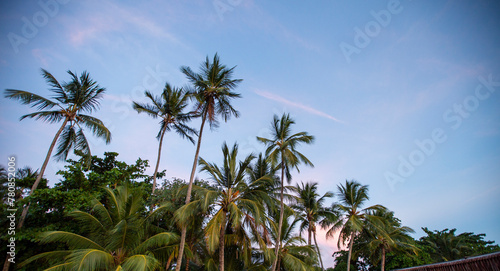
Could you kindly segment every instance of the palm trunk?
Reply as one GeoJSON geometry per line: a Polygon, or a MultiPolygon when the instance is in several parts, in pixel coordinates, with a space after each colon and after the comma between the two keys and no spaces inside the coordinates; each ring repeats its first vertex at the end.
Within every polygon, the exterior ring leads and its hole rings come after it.
{"type": "Polygon", "coordinates": [[[354,232],[352,232],[350,238],[349,250],[347,264],[347,271],[350,271],[351,257],[353,244],[354,242],[354,232]]]}
{"type": "Polygon", "coordinates": [[[278,235],[276,243],[275,252],[275,260],[272,267],[271,271],[276,271],[276,267],[279,259],[279,251],[281,248],[281,230],[283,221],[284,209],[284,195],[283,197],[284,191],[284,167],[283,154],[282,152],[281,159],[282,159],[281,164],[281,180],[280,201],[280,216],[278,228],[278,235]]]}
{"type": "Polygon", "coordinates": [[[324,268],[322,259],[321,254],[319,247],[317,243],[316,236],[316,231],[314,231],[313,234],[315,244],[318,254],[321,266],[321,270],[324,270],[324,268]]]}
{"type": "MultiPolygon", "coordinates": [[[[65,126],[68,121],[68,119],[66,118],[58,131],[55,136],[50,146],[44,162],[40,170],[40,172],[38,176],[31,189],[29,196],[31,196],[36,189],[42,178],[45,170],[47,166],[50,159],[51,154],[56,144],[57,140],[59,137],[65,126]]],[[[19,223],[17,228],[19,229],[22,228],[30,206],[30,202],[24,208],[21,215],[19,223]]]]}
{"type": "MultiPolygon", "coordinates": [[[[190,181],[188,187],[185,204],[189,204],[190,202],[192,187],[193,181],[197,166],[202,136],[202,134],[207,115],[207,112],[204,112],[200,129],[195,156],[191,173],[190,177],[190,181]]],[[[187,225],[183,225],[182,227],[181,234],[181,238],[179,246],[179,250],[176,267],[176,271],[180,271],[181,266],[182,262],[182,257],[184,249],[187,230],[187,225]]]]}
{"type": "Polygon", "coordinates": [[[381,271],[384,271],[385,269],[385,249],[386,248],[382,247],[382,258],[381,267],[381,271]]]}
{"type": "Polygon", "coordinates": [[[311,243],[311,235],[312,231],[311,222],[309,222],[308,233],[308,244],[310,247],[311,243]]]}
{"type": "Polygon", "coordinates": [[[226,224],[226,212],[223,211],[223,216],[222,220],[220,233],[219,240],[219,271],[224,271],[224,243],[226,224]]]}
{"type": "MultiPolygon", "coordinates": [[[[68,121],[68,119],[66,118],[58,131],[54,137],[54,138],[50,146],[44,162],[36,179],[31,189],[29,196],[31,196],[36,189],[42,178],[45,170],[47,166],[50,159],[51,154],[59,136],[64,128],[68,121]]],[[[19,223],[17,226],[18,229],[22,228],[23,225],[27,215],[30,206],[30,202],[28,202],[28,204],[24,207],[20,218],[19,223]]],[[[4,261],[3,271],[8,271],[10,267],[10,256],[7,256],[5,262],[4,261]]]]}
{"type": "Polygon", "coordinates": [[[159,166],[161,154],[162,144],[166,129],[166,126],[165,126],[161,133],[161,135],[159,143],[158,154],[157,161],[155,169],[153,176],[153,183],[152,194],[154,194],[156,187],[156,179],[159,166]]]}

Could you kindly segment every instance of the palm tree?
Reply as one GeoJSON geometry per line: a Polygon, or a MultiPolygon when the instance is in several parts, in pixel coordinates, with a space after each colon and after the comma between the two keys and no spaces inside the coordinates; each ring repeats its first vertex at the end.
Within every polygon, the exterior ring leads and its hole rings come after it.
{"type": "MultiPolygon", "coordinates": [[[[85,70],[79,78],[75,73],[68,71],[71,77],[69,82],[61,84],[56,80],[54,76],[42,68],[42,74],[54,94],[53,100],[41,96],[27,91],[11,89],[7,89],[5,97],[18,100],[23,104],[28,104],[40,110],[23,116],[19,119],[32,118],[50,123],[63,122],[56,134],[50,146],[43,164],[30,192],[30,196],[35,191],[43,176],[53,150],[58,140],[58,147],[55,156],[58,160],[66,160],[68,153],[72,150],[79,151],[89,158],[91,157],[90,148],[87,139],[83,131],[84,127],[88,128],[95,136],[102,138],[108,143],[111,141],[111,134],[102,121],[85,113],[89,114],[98,109],[100,100],[105,92],[105,88],[101,88],[97,83],[90,78],[89,74],[85,70]],[[49,110],[53,108],[56,110],[49,110]]],[[[30,202],[24,208],[18,224],[18,228],[22,227],[28,212],[30,202]]]]}
{"type": "Polygon", "coordinates": [[[144,104],[136,102],[133,102],[133,108],[139,113],[145,113],[154,118],[160,118],[160,130],[157,136],[159,143],[157,160],[155,170],[153,176],[153,184],[152,193],[154,193],[156,186],[156,181],[160,160],[163,140],[165,133],[173,128],[181,136],[188,139],[194,144],[194,139],[190,136],[197,133],[195,130],[186,125],[186,122],[190,121],[194,115],[192,112],[184,113],[185,108],[188,106],[188,102],[189,96],[181,89],[173,87],[168,83],[166,83],[161,96],[156,98],[150,91],[145,91],[145,95],[151,102],[151,104],[144,104]]]}
{"type": "Polygon", "coordinates": [[[421,229],[428,235],[421,238],[422,242],[430,247],[430,255],[434,262],[439,262],[455,260],[460,259],[464,257],[472,254],[472,246],[468,242],[471,236],[467,233],[463,233],[455,236],[456,229],[445,229],[441,231],[432,231],[425,227],[421,229]]]}
{"type": "Polygon", "coordinates": [[[87,213],[80,211],[74,211],[69,215],[80,221],[84,231],[88,231],[88,237],[64,231],[52,231],[43,233],[41,243],[57,242],[66,244],[69,249],[42,253],[34,256],[22,263],[23,266],[39,259],[49,260],[52,265],[49,269],[66,270],[121,270],[125,271],[156,270],[160,268],[162,259],[168,258],[165,248],[178,241],[178,237],[176,234],[160,230],[156,227],[151,227],[151,219],[155,217],[157,213],[169,208],[169,204],[160,207],[146,217],[141,217],[143,206],[142,193],[138,190],[133,191],[126,186],[119,186],[115,193],[111,188],[106,188],[107,196],[106,204],[94,199],[92,213],[87,213]]]}
{"type": "MultiPolygon", "coordinates": [[[[247,173],[250,167],[250,164],[255,157],[250,154],[242,161],[238,162],[237,158],[238,150],[238,145],[234,144],[231,150],[224,142],[222,149],[224,159],[222,167],[208,162],[201,158],[199,162],[202,167],[201,171],[208,173],[218,190],[196,188],[205,194],[201,199],[189,203],[177,211],[177,215],[181,220],[185,220],[189,215],[189,210],[201,204],[205,209],[214,204],[216,207],[215,213],[207,224],[205,230],[209,250],[213,252],[218,248],[219,262],[219,270],[224,271],[224,262],[225,242],[234,243],[241,243],[248,246],[245,251],[250,252],[250,246],[249,238],[241,234],[244,230],[244,226],[249,224],[258,225],[262,223],[264,213],[264,207],[262,203],[270,201],[266,188],[271,180],[267,178],[260,178],[254,181],[247,181],[247,173]],[[226,237],[227,232],[231,233],[233,238],[227,238],[226,237]],[[246,241],[237,242],[243,239],[246,241]],[[231,239],[235,242],[227,241],[231,239]]],[[[249,257],[252,255],[242,255],[249,257]]]]}
{"type": "Polygon", "coordinates": [[[347,267],[347,271],[349,271],[353,245],[355,236],[363,230],[367,222],[377,219],[368,211],[385,210],[385,207],[378,205],[374,205],[363,209],[362,207],[369,199],[367,185],[362,185],[356,181],[353,180],[349,181],[346,180],[345,185],[341,184],[338,187],[338,191],[339,203],[333,204],[332,209],[335,211],[340,211],[343,217],[339,220],[335,221],[326,221],[323,223],[323,227],[331,227],[327,232],[327,238],[333,237],[337,230],[340,230],[338,242],[338,248],[341,244],[345,244],[349,240],[349,249],[347,267]]]}
{"type": "MultiPolygon", "coordinates": [[[[278,230],[278,236],[277,241],[281,243],[281,230],[283,221],[284,199],[284,178],[286,173],[288,182],[291,182],[291,171],[294,167],[298,172],[299,170],[298,166],[301,162],[312,167],[314,166],[304,155],[296,150],[297,146],[303,143],[310,144],[314,141],[314,137],[306,133],[308,132],[301,132],[294,134],[291,133],[291,125],[295,123],[288,114],[284,114],[280,119],[276,114],[274,117],[271,131],[272,139],[258,137],[256,138],[267,146],[266,155],[274,167],[279,166],[281,170],[280,208],[280,216],[278,230]]],[[[276,244],[275,249],[275,260],[271,269],[275,271],[278,260],[278,255],[281,244],[276,244]]]]}
{"type": "MultiPolygon", "coordinates": [[[[186,205],[191,201],[191,192],[198,161],[199,154],[203,130],[205,123],[208,120],[210,127],[217,127],[218,123],[217,117],[220,115],[225,122],[233,115],[238,118],[239,114],[238,111],[234,109],[230,103],[232,99],[241,97],[241,95],[232,91],[243,79],[232,79],[233,73],[235,67],[229,68],[220,63],[219,57],[216,53],[211,63],[207,56],[204,63],[201,64],[200,73],[195,73],[188,67],[181,67],[181,70],[186,76],[194,88],[190,91],[190,95],[196,100],[196,108],[202,118],[195,155],[186,197],[186,205]]],[[[179,254],[177,261],[176,271],[180,270],[182,262],[182,257],[184,249],[187,230],[185,226],[182,226],[179,254]]]]}
{"type": "Polygon", "coordinates": [[[328,208],[323,207],[325,200],[333,197],[333,192],[326,192],[322,197],[317,193],[318,185],[317,183],[308,183],[304,184],[302,181],[301,185],[297,184],[295,189],[297,194],[298,201],[299,202],[292,207],[298,212],[298,220],[301,221],[300,228],[300,232],[307,230],[308,234],[308,245],[311,245],[311,238],[313,237],[319,258],[322,270],[324,269],[320,251],[316,239],[316,223],[318,223],[324,219],[331,221],[337,219],[337,214],[328,208]]]}
{"type": "MultiPolygon", "coordinates": [[[[273,239],[275,244],[283,244],[279,251],[279,260],[275,269],[279,271],[308,270],[313,270],[313,265],[317,263],[316,252],[313,246],[307,245],[305,240],[299,235],[295,233],[295,227],[300,223],[300,219],[293,217],[293,210],[287,207],[285,208],[282,225],[282,229],[278,231],[278,226],[275,219],[270,219],[268,220],[270,227],[271,238],[273,239]],[[277,240],[278,233],[281,239],[281,242],[277,240]]],[[[273,259],[276,257],[272,249],[266,249],[265,253],[268,259],[273,259]]],[[[274,265],[275,260],[273,260],[274,265]]]]}
{"type": "Polygon", "coordinates": [[[369,250],[372,257],[380,255],[381,270],[385,271],[385,265],[386,253],[397,249],[400,250],[409,250],[416,254],[417,249],[414,244],[414,239],[409,234],[414,232],[414,230],[406,226],[402,226],[400,220],[395,217],[393,211],[379,210],[374,211],[369,213],[378,219],[372,224],[367,225],[366,230],[369,242],[365,245],[369,250]]]}

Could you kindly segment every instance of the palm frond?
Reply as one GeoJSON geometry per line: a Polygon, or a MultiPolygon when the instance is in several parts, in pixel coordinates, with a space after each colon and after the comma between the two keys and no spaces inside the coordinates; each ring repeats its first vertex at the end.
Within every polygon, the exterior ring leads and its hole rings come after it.
{"type": "Polygon", "coordinates": [[[40,235],[41,239],[40,242],[43,243],[60,242],[64,243],[70,247],[74,249],[90,249],[105,250],[104,248],[95,242],[87,238],[77,234],[68,232],[60,231],[52,231],[48,232],[45,232],[40,235]]]}
{"type": "Polygon", "coordinates": [[[173,243],[178,241],[179,240],[179,236],[177,234],[169,232],[163,232],[155,235],[149,238],[143,242],[136,248],[133,250],[139,253],[144,253],[154,248],[171,245],[173,243]]]}
{"type": "Polygon", "coordinates": [[[111,133],[101,120],[91,116],[80,114],[79,114],[77,118],[79,121],[81,123],[86,127],[91,130],[92,133],[97,137],[101,138],[105,140],[106,144],[110,143],[111,139],[111,133]]]}
{"type": "Polygon", "coordinates": [[[66,262],[71,264],[72,270],[108,270],[112,268],[114,264],[114,260],[113,256],[109,253],[105,251],[97,249],[79,249],[73,251],[67,258],[66,262]]]}
{"type": "Polygon", "coordinates": [[[160,266],[160,262],[153,257],[148,255],[134,255],[134,256],[127,258],[122,265],[123,270],[126,271],[151,271],[156,270],[161,267],[160,266]]]}
{"type": "Polygon", "coordinates": [[[59,106],[59,104],[52,101],[48,99],[33,93],[27,91],[12,89],[6,89],[5,92],[5,97],[10,99],[19,100],[22,104],[31,105],[31,107],[37,108],[38,110],[49,109],[54,107],[55,106],[59,106]]]}
{"type": "Polygon", "coordinates": [[[64,129],[60,135],[58,140],[57,151],[55,155],[54,155],[58,161],[62,161],[67,159],[68,154],[73,147],[73,145],[76,141],[77,133],[76,135],[75,129],[73,125],[67,125],[64,129]]]}

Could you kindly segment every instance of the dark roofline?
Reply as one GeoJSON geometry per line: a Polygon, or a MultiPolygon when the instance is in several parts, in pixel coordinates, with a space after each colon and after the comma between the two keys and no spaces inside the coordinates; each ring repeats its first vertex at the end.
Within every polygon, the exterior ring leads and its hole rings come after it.
{"type": "Polygon", "coordinates": [[[427,270],[431,270],[426,268],[437,268],[451,266],[455,265],[468,263],[485,260],[491,259],[498,258],[499,264],[500,266],[500,252],[495,252],[493,253],[483,255],[470,257],[462,259],[444,262],[438,263],[419,266],[407,268],[392,270],[394,271],[398,271],[427,270]]]}

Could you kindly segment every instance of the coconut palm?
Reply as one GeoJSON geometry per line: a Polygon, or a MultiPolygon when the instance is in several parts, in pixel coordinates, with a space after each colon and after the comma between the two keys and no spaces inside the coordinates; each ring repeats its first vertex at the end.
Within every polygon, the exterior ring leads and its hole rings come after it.
{"type": "MultiPolygon", "coordinates": [[[[295,231],[296,226],[300,223],[300,219],[293,217],[293,210],[287,207],[286,208],[283,216],[282,229],[278,231],[278,224],[276,223],[276,219],[268,219],[271,236],[275,244],[281,243],[282,246],[279,250],[279,260],[276,266],[276,270],[281,271],[298,271],[313,270],[313,266],[318,263],[316,262],[317,256],[314,247],[306,244],[306,241],[299,235],[295,231]],[[281,239],[281,242],[277,240],[278,233],[281,239]]],[[[272,259],[273,265],[274,263],[275,254],[272,248],[268,248],[264,253],[268,259],[272,259]]]]}
{"type": "Polygon", "coordinates": [[[414,230],[406,226],[402,226],[400,220],[395,217],[393,211],[377,210],[369,213],[378,219],[372,224],[368,224],[366,228],[368,243],[365,244],[370,252],[372,258],[380,260],[381,266],[381,270],[385,271],[385,265],[386,253],[394,250],[409,251],[416,253],[417,249],[414,244],[414,239],[409,234],[414,232],[414,230]]]}
{"type": "Polygon", "coordinates": [[[369,200],[367,185],[362,185],[356,181],[352,180],[350,181],[346,180],[345,185],[341,183],[338,187],[338,193],[339,203],[333,204],[332,209],[336,211],[338,210],[342,214],[342,218],[336,221],[326,221],[323,223],[323,227],[329,227],[327,234],[327,238],[333,237],[336,232],[340,230],[338,242],[338,247],[339,247],[349,241],[349,247],[347,267],[347,271],[349,271],[353,245],[355,236],[363,230],[369,221],[375,221],[378,219],[368,212],[377,210],[381,211],[386,209],[380,205],[375,205],[364,208],[361,207],[369,200]]]}
{"type": "Polygon", "coordinates": [[[421,238],[421,241],[425,244],[430,247],[430,255],[434,262],[438,262],[455,260],[463,258],[466,256],[472,255],[472,245],[467,242],[471,239],[471,233],[463,233],[455,236],[456,229],[445,229],[441,231],[432,231],[425,227],[421,229],[428,235],[421,238]]]}
{"type": "MultiPolygon", "coordinates": [[[[58,147],[55,156],[58,160],[66,160],[68,153],[72,150],[79,151],[90,159],[91,154],[89,145],[83,129],[87,128],[96,136],[102,138],[108,143],[111,141],[111,133],[101,120],[86,114],[90,114],[99,107],[99,101],[106,90],[93,81],[85,70],[79,78],[75,73],[68,71],[71,81],[62,84],[57,81],[54,76],[42,68],[42,74],[54,94],[52,100],[30,92],[21,90],[9,89],[5,91],[5,97],[18,100],[23,104],[28,104],[37,109],[39,111],[22,116],[20,120],[27,118],[32,118],[50,123],[62,122],[62,124],[54,137],[38,175],[30,191],[30,195],[35,191],[43,176],[53,150],[57,142],[58,147]]],[[[19,221],[18,228],[22,227],[28,212],[30,204],[28,203],[23,210],[22,214],[19,221]]]]}
{"type": "Polygon", "coordinates": [[[153,184],[152,193],[154,193],[156,186],[156,179],[160,161],[163,139],[167,131],[171,131],[173,129],[181,136],[188,139],[194,144],[194,139],[190,136],[197,132],[185,124],[189,121],[195,116],[192,112],[186,113],[184,111],[188,105],[189,96],[181,89],[173,87],[167,82],[160,97],[154,96],[150,91],[145,91],[145,95],[151,102],[150,104],[146,104],[135,102],[133,102],[133,108],[139,113],[145,113],[154,118],[160,118],[160,130],[157,136],[159,143],[157,160],[153,177],[153,184]]]}
{"type": "Polygon", "coordinates": [[[134,191],[126,186],[119,186],[115,191],[106,187],[107,201],[101,203],[97,199],[93,199],[93,208],[91,213],[76,211],[71,212],[70,216],[80,221],[84,231],[88,232],[87,236],[61,231],[54,231],[46,232],[41,235],[41,244],[55,242],[66,244],[69,249],[42,253],[29,258],[22,264],[25,265],[40,259],[48,260],[51,265],[50,270],[127,270],[134,271],[159,270],[163,259],[167,259],[169,255],[164,248],[178,242],[178,236],[173,233],[162,231],[151,225],[152,218],[165,209],[169,209],[169,205],[163,205],[145,217],[140,216],[143,209],[142,193],[138,190],[134,191]]]}
{"type": "Polygon", "coordinates": [[[323,207],[325,200],[333,197],[333,192],[326,192],[322,197],[317,193],[318,185],[317,183],[302,183],[296,185],[296,190],[298,201],[299,202],[292,207],[297,211],[298,216],[297,219],[301,222],[300,227],[300,233],[307,229],[308,235],[308,245],[311,245],[311,239],[314,238],[315,247],[316,247],[322,269],[324,269],[320,251],[316,239],[316,224],[325,219],[331,221],[338,218],[338,214],[330,209],[323,207]]]}
{"type": "Polygon", "coordinates": [[[191,202],[177,211],[177,215],[181,220],[185,220],[189,215],[189,210],[201,204],[205,208],[215,204],[214,214],[206,225],[205,231],[209,250],[213,253],[218,248],[219,264],[219,270],[223,271],[225,264],[224,254],[225,250],[225,243],[234,244],[239,244],[246,247],[243,248],[248,254],[241,253],[243,257],[251,257],[250,238],[243,232],[245,226],[259,225],[262,223],[265,212],[262,202],[269,202],[270,200],[266,188],[271,180],[267,178],[260,178],[254,181],[248,181],[247,174],[250,164],[255,157],[252,155],[247,155],[243,161],[237,161],[238,149],[238,145],[235,143],[231,149],[224,142],[222,149],[224,159],[222,167],[208,162],[201,158],[199,162],[202,167],[201,171],[208,173],[218,190],[196,188],[197,190],[203,192],[204,196],[199,200],[191,202]],[[230,238],[226,237],[226,233],[231,233],[230,238]]]}
{"type": "MultiPolygon", "coordinates": [[[[272,138],[270,139],[259,137],[256,138],[267,146],[266,155],[274,168],[278,166],[281,170],[280,209],[280,215],[277,241],[281,242],[280,233],[283,220],[284,200],[284,179],[286,173],[288,182],[291,182],[291,171],[294,167],[298,172],[299,170],[298,166],[302,163],[312,167],[313,165],[306,156],[299,152],[295,149],[302,143],[310,144],[314,141],[314,137],[303,132],[292,134],[291,129],[291,125],[295,123],[287,113],[280,118],[275,114],[272,124],[271,132],[272,138]]],[[[281,244],[276,244],[275,249],[275,260],[271,270],[276,271],[276,265],[279,259],[278,255],[281,244]]]]}
{"type": "MultiPolygon", "coordinates": [[[[181,70],[186,76],[192,85],[192,89],[189,94],[195,99],[197,111],[202,117],[195,155],[186,197],[186,205],[191,201],[191,192],[198,161],[199,154],[204,126],[207,120],[209,123],[210,127],[217,127],[218,123],[218,115],[226,122],[232,116],[239,117],[238,111],[234,109],[230,102],[235,98],[239,98],[240,94],[232,92],[243,79],[232,79],[233,73],[235,67],[229,68],[222,64],[216,53],[212,62],[208,58],[201,64],[200,73],[195,73],[188,67],[181,67],[181,70]]],[[[179,254],[177,261],[176,271],[180,270],[185,243],[187,227],[182,226],[179,254]]]]}

